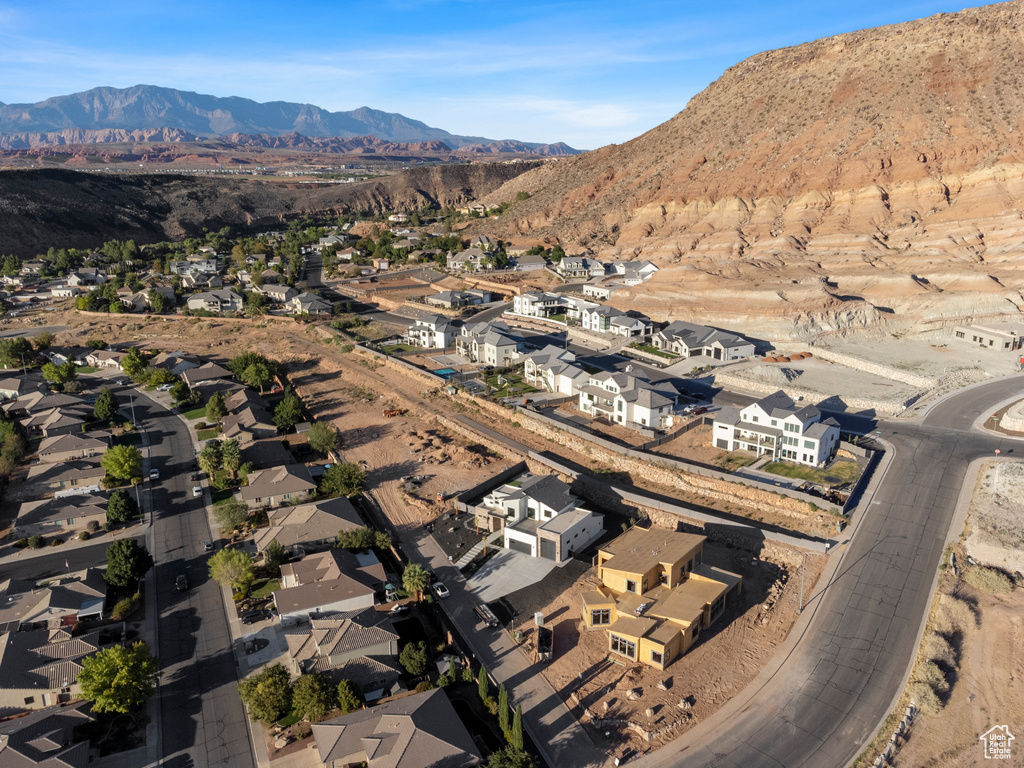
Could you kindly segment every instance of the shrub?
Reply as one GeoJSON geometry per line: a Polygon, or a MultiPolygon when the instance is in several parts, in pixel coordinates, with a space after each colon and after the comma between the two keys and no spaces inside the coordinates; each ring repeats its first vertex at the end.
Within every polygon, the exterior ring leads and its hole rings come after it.
{"type": "Polygon", "coordinates": [[[38,549],[44,547],[44,541],[42,536],[34,535],[28,538],[27,543],[28,547],[34,549],[38,549]]]}
{"type": "Polygon", "coordinates": [[[951,666],[956,666],[956,654],[953,648],[950,644],[943,636],[933,632],[928,635],[925,639],[922,650],[923,655],[927,658],[951,666]]]}
{"type": "Polygon", "coordinates": [[[462,671],[462,681],[466,683],[472,683],[476,681],[476,678],[470,666],[467,664],[462,671]]]}
{"type": "Polygon", "coordinates": [[[434,689],[435,685],[429,681],[422,681],[417,684],[414,690],[416,693],[420,693],[434,689]]]}
{"type": "Polygon", "coordinates": [[[94,533],[100,530],[100,524],[94,520],[90,520],[86,526],[86,530],[91,533],[94,533]]]}
{"type": "Polygon", "coordinates": [[[914,674],[914,678],[916,682],[924,683],[937,693],[944,693],[948,692],[950,687],[945,675],[934,661],[923,661],[917,665],[914,674]]]}
{"type": "Polygon", "coordinates": [[[77,538],[82,541],[90,539],[90,533],[85,530],[79,532],[77,538]]]}
{"type": "Polygon", "coordinates": [[[138,606],[135,598],[124,598],[115,605],[112,612],[112,618],[117,621],[121,621],[133,613],[138,606]]]}
{"type": "Polygon", "coordinates": [[[48,545],[51,547],[55,547],[60,545],[64,543],[63,539],[56,537],[50,540],[48,545]]]}
{"type": "Polygon", "coordinates": [[[951,595],[943,594],[940,599],[940,606],[936,616],[936,631],[947,636],[964,633],[969,629],[977,626],[976,616],[971,606],[964,601],[951,595]]]}
{"type": "Polygon", "coordinates": [[[942,708],[942,703],[938,696],[927,684],[919,682],[912,682],[908,688],[908,691],[913,702],[919,709],[927,714],[933,715],[939,712],[942,708]]]}
{"type": "Polygon", "coordinates": [[[29,546],[29,542],[27,538],[22,538],[17,540],[12,544],[16,548],[23,549],[29,546]]]}
{"type": "Polygon", "coordinates": [[[1012,580],[1004,573],[998,569],[981,566],[968,568],[964,574],[964,579],[968,584],[977,589],[992,594],[1004,594],[1012,591],[1014,585],[1012,580]]]}

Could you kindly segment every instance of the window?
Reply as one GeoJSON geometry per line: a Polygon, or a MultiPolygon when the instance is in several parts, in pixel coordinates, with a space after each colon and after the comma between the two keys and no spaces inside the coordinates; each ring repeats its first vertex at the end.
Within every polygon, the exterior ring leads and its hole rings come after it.
{"type": "Polygon", "coordinates": [[[29,696],[24,698],[24,704],[26,705],[30,705],[34,703],[34,698],[33,696],[29,696]]]}
{"type": "Polygon", "coordinates": [[[662,652],[651,650],[651,662],[662,666],[664,662],[664,657],[662,652]]]}
{"type": "Polygon", "coordinates": [[[612,634],[610,637],[610,647],[612,651],[620,654],[632,659],[636,659],[636,647],[634,643],[622,637],[612,634]]]}
{"type": "Polygon", "coordinates": [[[810,440],[804,440],[804,448],[813,450],[816,447],[814,441],[810,440]]]}
{"type": "Polygon", "coordinates": [[[610,623],[610,609],[592,609],[591,614],[591,624],[595,626],[598,625],[606,625],[610,623]]]}
{"type": "Polygon", "coordinates": [[[626,583],[625,588],[627,592],[637,593],[637,583],[631,580],[627,580],[626,583]]]}

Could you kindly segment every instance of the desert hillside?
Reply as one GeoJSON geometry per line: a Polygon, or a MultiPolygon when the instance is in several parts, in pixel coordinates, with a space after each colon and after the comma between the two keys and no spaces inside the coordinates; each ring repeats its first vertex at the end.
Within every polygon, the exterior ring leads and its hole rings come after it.
{"type": "Polygon", "coordinates": [[[641,309],[658,318],[692,316],[757,332],[802,335],[861,326],[878,326],[890,331],[927,328],[964,316],[992,318],[1020,312],[1024,282],[1024,3],[1017,1],[827,38],[788,49],[760,53],[729,69],[672,119],[632,141],[547,165],[515,179],[489,197],[493,201],[512,200],[520,190],[532,194],[501,217],[480,224],[509,239],[559,241],[606,256],[650,258],[664,268],[647,286],[615,294],[615,303],[641,309]]]}
{"type": "Polygon", "coordinates": [[[480,163],[471,165],[441,165],[418,168],[360,183],[323,185],[159,174],[124,175],[87,173],[60,170],[0,172],[0,252],[31,256],[50,247],[96,247],[109,239],[134,239],[140,243],[177,239],[230,225],[235,231],[273,228],[299,216],[358,211],[414,210],[430,204],[449,206],[486,195],[533,164],[480,163]]]}

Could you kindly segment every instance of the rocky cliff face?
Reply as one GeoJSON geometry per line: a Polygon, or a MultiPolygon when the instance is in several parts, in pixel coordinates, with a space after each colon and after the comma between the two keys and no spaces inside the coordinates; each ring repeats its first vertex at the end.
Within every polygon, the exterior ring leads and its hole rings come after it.
{"type": "Polygon", "coordinates": [[[630,142],[547,165],[517,178],[490,199],[511,200],[519,190],[532,194],[499,220],[483,223],[505,237],[557,240],[609,256],[650,258],[664,267],[646,287],[615,295],[616,303],[645,310],[656,317],[694,317],[766,333],[800,335],[861,326],[920,329],[952,318],[1015,315],[1022,308],[1024,217],[1024,3],[1011,2],[828,38],[792,48],[758,54],[728,70],[674,118],[630,142]]]}

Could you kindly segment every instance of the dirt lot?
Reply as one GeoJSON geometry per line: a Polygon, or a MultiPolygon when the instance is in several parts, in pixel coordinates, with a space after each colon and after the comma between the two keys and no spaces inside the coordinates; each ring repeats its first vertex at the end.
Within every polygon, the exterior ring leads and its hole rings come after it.
{"type": "Polygon", "coordinates": [[[966,552],[980,562],[1011,572],[1024,572],[1024,530],[1021,525],[1024,514],[1024,462],[994,461],[984,467],[979,478],[979,487],[971,506],[971,531],[965,542],[966,552]]]}
{"type": "Polygon", "coordinates": [[[680,459],[699,462],[719,467],[728,471],[754,463],[756,457],[752,452],[746,451],[729,452],[716,448],[712,444],[712,425],[704,425],[691,430],[662,445],[652,448],[653,452],[680,459]]]}
{"type": "MultiPolygon", "coordinates": [[[[592,568],[544,609],[547,621],[555,627],[555,659],[543,669],[545,676],[587,728],[597,745],[617,753],[627,746],[633,749],[658,748],[710,715],[744,687],[757,674],[789,632],[797,614],[800,556],[794,552],[783,561],[753,560],[748,553],[707,543],[704,550],[706,562],[743,575],[742,597],[704,634],[697,645],[663,672],[609,653],[605,630],[582,630],[581,594],[598,586],[596,568],[592,568]],[[642,688],[642,695],[635,701],[628,699],[627,692],[642,688]],[[691,697],[692,707],[686,711],[679,707],[680,700],[691,697]],[[646,741],[644,732],[651,732],[651,741],[646,741]],[[667,690],[656,687],[663,681],[667,690]]],[[[819,557],[808,557],[805,594],[810,594],[825,562],[819,557]]],[[[532,621],[529,617],[520,624],[530,637],[532,621]]]]}

